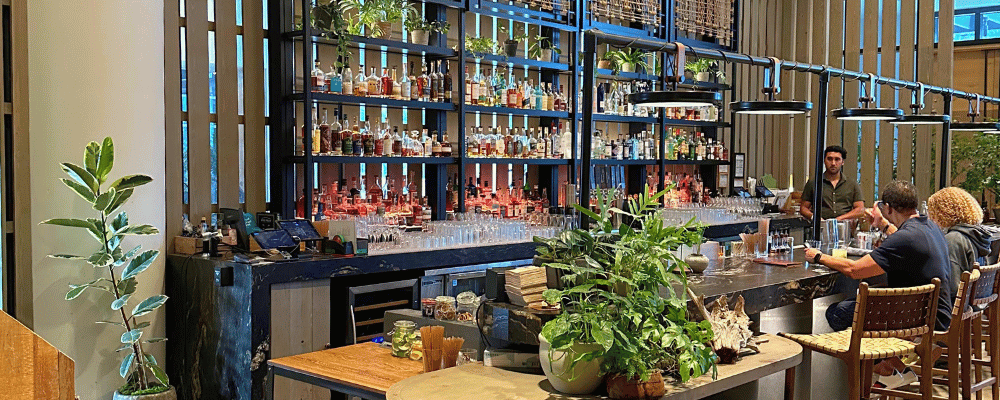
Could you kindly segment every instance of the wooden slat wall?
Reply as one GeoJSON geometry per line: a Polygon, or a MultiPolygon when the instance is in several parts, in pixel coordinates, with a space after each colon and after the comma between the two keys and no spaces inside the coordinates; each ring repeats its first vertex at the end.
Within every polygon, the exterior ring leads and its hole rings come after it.
{"type": "Polygon", "coordinates": [[[74,362],[24,325],[0,310],[0,350],[6,355],[0,359],[0,381],[4,382],[1,398],[8,399],[33,400],[50,399],[71,400],[75,397],[74,362]]]}
{"type": "MultiPolygon", "coordinates": [[[[272,289],[271,318],[271,357],[276,358],[323,350],[330,340],[330,288],[329,281],[315,280],[307,282],[300,282],[276,285],[272,289]]],[[[330,391],[316,386],[277,376],[274,383],[275,389],[275,398],[288,399],[303,399],[322,400],[331,398],[330,391]]]]}
{"type": "MultiPolygon", "coordinates": [[[[16,298],[14,312],[18,320],[31,329],[33,325],[33,314],[32,251],[31,230],[36,225],[31,216],[30,167],[28,106],[29,102],[28,77],[27,5],[26,0],[11,0],[11,56],[12,99],[4,99],[4,113],[12,113],[12,128],[13,134],[12,145],[13,182],[8,182],[17,188],[13,202],[4,205],[13,208],[13,226],[8,223],[3,226],[4,233],[13,228],[14,236],[14,259],[11,265],[9,257],[2,266],[15,268],[15,293],[8,293],[7,301],[13,296],[16,298]],[[10,102],[9,112],[7,106],[10,102]]],[[[4,289],[10,288],[5,283],[4,289]]]]}
{"type": "MultiPolygon", "coordinates": [[[[951,87],[953,36],[946,34],[941,37],[940,52],[935,52],[933,38],[934,7],[932,0],[905,0],[898,4],[893,0],[748,0],[742,3],[739,17],[741,26],[740,52],[833,66],[891,77],[951,87]]],[[[757,177],[770,172],[784,187],[791,173],[794,177],[793,185],[800,190],[809,176],[814,161],[816,118],[827,118],[827,144],[840,144],[849,152],[844,169],[845,176],[860,182],[867,204],[878,197],[878,187],[894,179],[914,180],[924,198],[932,192],[937,164],[934,128],[898,129],[889,124],[869,122],[842,122],[828,116],[828,111],[840,107],[857,108],[860,86],[858,81],[844,81],[835,77],[830,81],[828,110],[816,109],[805,117],[738,117],[736,152],[748,152],[747,176],[757,177]]],[[[805,99],[818,103],[818,86],[814,75],[792,73],[783,76],[783,98],[805,99]]],[[[756,98],[760,87],[759,68],[736,66],[737,98],[756,98]]],[[[882,85],[875,93],[877,106],[900,107],[909,112],[910,90],[899,92],[882,85]]],[[[946,0],[942,3],[941,32],[951,32],[954,0],[946,0]]],[[[942,112],[940,96],[929,95],[924,113],[942,112]]],[[[964,109],[965,102],[956,103],[956,110],[964,109]]]]}
{"type": "Polygon", "coordinates": [[[266,208],[265,103],[266,78],[264,68],[264,12],[261,0],[243,0],[241,9],[236,9],[236,1],[192,0],[171,0],[164,3],[166,148],[166,173],[167,235],[174,236],[181,232],[181,215],[188,214],[194,223],[223,207],[242,209],[251,212],[262,211],[266,208]],[[182,125],[186,122],[188,127],[188,203],[184,201],[182,125]],[[215,68],[215,111],[210,110],[210,68],[212,62],[215,68]],[[213,182],[211,175],[213,147],[218,152],[218,180],[213,182]],[[210,32],[214,32],[215,59],[209,59],[210,32]],[[181,59],[186,61],[186,88],[182,88],[181,59]],[[182,89],[186,89],[188,105],[186,112],[181,108],[182,89]],[[186,29],[185,44],[186,54],[181,54],[181,28],[186,29]],[[214,21],[209,21],[207,1],[214,3],[214,21]],[[211,142],[210,122],[216,123],[216,143],[211,142]],[[238,41],[243,47],[242,61],[237,51],[238,41]],[[179,12],[182,2],[187,15],[182,18],[179,12]],[[242,14],[242,25],[237,25],[237,16],[242,14]],[[243,86],[243,100],[240,96],[240,82],[243,86]],[[217,191],[217,200],[212,197],[213,190],[217,191]],[[241,191],[245,192],[245,200],[241,200],[241,191]],[[240,153],[244,154],[245,163],[240,158],[240,153]]]}
{"type": "MultiPolygon", "coordinates": [[[[940,86],[949,87],[953,86],[954,44],[952,32],[954,32],[954,8],[955,0],[940,0],[939,23],[939,45],[935,57],[935,83],[940,86]]],[[[934,179],[932,186],[926,189],[919,187],[918,193],[924,193],[928,196],[938,189],[940,184],[939,179],[943,167],[950,177],[950,165],[942,165],[938,162],[932,172],[934,179]]],[[[936,146],[935,157],[940,160],[941,148],[941,136],[936,136],[932,139],[936,146]]],[[[950,148],[951,144],[950,139],[946,145],[950,148]]],[[[951,180],[947,178],[945,185],[951,180]]]]}

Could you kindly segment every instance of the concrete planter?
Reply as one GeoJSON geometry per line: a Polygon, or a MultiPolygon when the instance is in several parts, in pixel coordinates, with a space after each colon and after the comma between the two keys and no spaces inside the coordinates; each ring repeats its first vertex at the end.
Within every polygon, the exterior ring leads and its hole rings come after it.
{"type": "Polygon", "coordinates": [[[123,395],[116,391],[113,396],[113,400],[176,400],[177,398],[176,392],[174,387],[171,387],[168,391],[155,394],[139,395],[123,395]]]}

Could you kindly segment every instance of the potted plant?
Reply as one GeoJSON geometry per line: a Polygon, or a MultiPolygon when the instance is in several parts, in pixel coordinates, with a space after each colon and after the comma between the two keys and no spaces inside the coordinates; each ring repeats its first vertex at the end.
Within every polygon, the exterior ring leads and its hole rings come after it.
{"type": "MultiPolygon", "coordinates": [[[[710,82],[713,70],[715,67],[715,61],[705,58],[701,58],[696,60],[685,63],[685,71],[692,71],[695,80],[702,82],[710,82]]],[[[714,70],[715,74],[719,81],[725,81],[725,73],[720,70],[714,70]]]]}
{"type": "MultiPolygon", "coordinates": [[[[320,1],[313,9],[311,15],[314,28],[323,32],[327,36],[337,38],[345,37],[350,34],[349,29],[352,24],[344,17],[350,11],[350,6],[347,2],[339,0],[332,0],[328,2],[320,1]]],[[[339,68],[348,64],[351,56],[349,49],[349,41],[345,40],[336,40],[338,60],[334,65],[339,68]]]]}
{"type": "MultiPolygon", "coordinates": [[[[617,66],[615,65],[614,52],[610,49],[610,45],[608,45],[605,52],[600,57],[598,63],[597,68],[602,69],[617,70],[617,66]]],[[[582,59],[582,55],[580,58],[582,59]]]]}
{"type": "Polygon", "coordinates": [[[430,41],[431,33],[437,33],[446,34],[450,28],[450,24],[446,22],[434,21],[426,21],[417,11],[407,16],[404,24],[405,28],[410,34],[412,43],[424,45],[428,45],[430,41]]]}
{"type": "Polygon", "coordinates": [[[530,58],[534,58],[538,61],[543,61],[552,62],[553,60],[552,53],[561,54],[561,50],[552,46],[553,44],[550,38],[538,35],[534,39],[535,41],[528,47],[528,54],[530,58]]]}
{"type": "Polygon", "coordinates": [[[493,40],[489,38],[479,37],[472,37],[467,35],[465,38],[465,50],[471,54],[475,58],[481,58],[486,55],[494,55],[498,44],[493,40]]]}
{"type": "Polygon", "coordinates": [[[516,57],[517,54],[518,44],[529,37],[519,28],[516,29],[516,33],[510,33],[506,25],[500,25],[498,30],[508,35],[508,39],[505,40],[503,47],[505,56],[510,57],[516,57]]]}
{"type": "Polygon", "coordinates": [[[612,57],[614,57],[616,63],[622,72],[634,72],[638,69],[644,69],[648,67],[647,58],[648,53],[639,49],[628,50],[618,50],[613,52],[612,57]]]}
{"type": "Polygon", "coordinates": [[[360,35],[361,26],[369,29],[367,35],[377,38],[391,40],[392,25],[401,22],[405,15],[410,15],[416,12],[415,7],[406,0],[346,0],[348,4],[348,9],[355,10],[357,14],[352,25],[352,34],[360,35]]]}
{"type": "Polygon", "coordinates": [[[562,289],[548,289],[545,293],[546,301],[563,305],[560,314],[543,326],[541,337],[549,344],[540,355],[543,365],[559,359],[560,351],[566,351],[575,357],[562,377],[546,375],[551,381],[581,379],[589,364],[582,365],[583,371],[573,368],[586,361],[600,360],[600,372],[607,374],[608,392],[612,398],[659,397],[664,393],[663,374],[683,381],[715,370],[716,357],[710,346],[713,335],[709,321],[698,323],[687,320],[685,263],[674,253],[682,245],[693,245],[701,239],[701,229],[692,221],[679,226],[666,225],[655,207],[666,191],[650,195],[647,189],[638,199],[630,200],[626,211],[613,207],[611,199],[599,194],[597,213],[581,207],[576,207],[595,221],[593,228],[564,231],[554,239],[570,250],[553,253],[546,247],[539,247],[539,254],[555,260],[548,264],[568,273],[562,278],[567,285],[562,289]],[[623,225],[615,233],[612,217],[616,215],[633,221],[623,225]],[[661,297],[660,287],[666,287],[667,298],[661,297]],[[569,284],[583,277],[582,283],[569,284]]]}
{"type": "Polygon", "coordinates": [[[995,220],[1000,221],[1000,136],[987,133],[978,132],[970,135],[956,135],[952,145],[952,177],[957,186],[971,193],[980,194],[985,208],[987,202],[987,195],[991,193],[993,204],[992,213],[995,220]],[[960,183],[957,179],[963,179],[960,183]]]}
{"type": "Polygon", "coordinates": [[[62,168],[69,177],[62,182],[91,205],[95,212],[95,218],[80,219],[72,218],[49,219],[40,223],[45,224],[85,229],[101,247],[89,256],[63,254],[49,255],[54,258],[85,261],[89,265],[102,271],[102,277],[86,283],[72,285],[64,298],[74,300],[89,288],[110,293],[107,307],[113,310],[114,320],[97,322],[121,327],[124,332],[120,338],[121,346],[114,351],[125,354],[118,371],[126,383],[115,392],[114,399],[138,399],[147,400],[176,399],[176,394],[166,374],[152,355],[144,347],[167,339],[144,337],[144,330],[151,322],[138,319],[160,308],[168,298],[163,295],[153,295],[130,307],[129,302],[136,290],[138,276],[150,266],[159,254],[157,250],[140,251],[141,245],[124,251],[123,241],[127,236],[158,234],[158,230],[151,225],[131,224],[126,213],[119,210],[131,196],[136,188],[151,181],[149,176],[139,174],[122,176],[103,189],[113,167],[114,149],[110,136],[101,143],[92,142],[86,147],[83,167],[70,163],[63,163],[62,168]]]}

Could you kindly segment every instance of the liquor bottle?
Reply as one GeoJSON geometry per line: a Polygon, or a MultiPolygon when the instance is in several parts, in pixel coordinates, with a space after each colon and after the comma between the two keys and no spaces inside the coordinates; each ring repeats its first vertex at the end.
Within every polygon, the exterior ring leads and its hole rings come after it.
{"type": "Polygon", "coordinates": [[[339,138],[340,133],[343,129],[343,125],[341,125],[336,109],[335,110],[334,119],[328,130],[329,136],[324,136],[324,140],[328,141],[329,151],[331,155],[337,156],[342,155],[339,138]]]}
{"type": "Polygon", "coordinates": [[[490,86],[488,78],[489,73],[489,69],[484,69],[482,75],[480,75],[479,88],[478,94],[479,98],[479,105],[484,106],[491,106],[492,104],[489,100],[491,96],[487,96],[490,90],[490,86]]]}
{"type": "MultiPolygon", "coordinates": [[[[495,134],[495,138],[494,151],[495,157],[505,157],[507,152],[507,148],[506,135],[503,134],[501,128],[497,127],[495,134]]],[[[506,128],[509,134],[510,127],[506,128]]]]}
{"type": "Polygon", "coordinates": [[[443,72],[442,65],[441,61],[439,59],[436,66],[436,102],[445,102],[448,96],[450,101],[450,95],[446,96],[445,79],[445,73],[443,72]]]}
{"type": "Polygon", "coordinates": [[[428,100],[432,102],[438,102],[438,97],[439,77],[435,69],[436,65],[433,61],[427,64],[428,76],[428,84],[430,88],[430,95],[428,100]]]}
{"type": "Polygon", "coordinates": [[[410,62],[409,70],[410,92],[410,96],[409,100],[419,100],[421,93],[421,87],[418,79],[415,74],[416,72],[414,69],[413,62],[410,62]]]}
{"type": "MultiPolygon", "coordinates": [[[[365,155],[363,146],[361,129],[357,129],[352,131],[352,148],[354,156],[360,156],[365,155]]],[[[370,126],[367,116],[364,125],[366,127],[370,126]]],[[[368,128],[363,130],[368,131],[368,128]]],[[[374,75],[374,68],[373,73],[374,75]]]]}
{"type": "Polygon", "coordinates": [[[430,77],[428,74],[428,67],[424,64],[422,71],[423,72],[419,79],[421,88],[421,101],[431,101],[432,90],[431,85],[430,77]]]}
{"type": "Polygon", "coordinates": [[[333,151],[334,155],[352,155],[349,153],[343,153],[343,137],[350,135],[351,126],[349,121],[349,117],[346,113],[343,117],[343,122],[340,132],[335,133],[333,142],[332,143],[334,149],[333,151]]]}
{"type": "Polygon", "coordinates": [[[492,90],[491,94],[493,99],[493,104],[496,106],[502,107],[506,106],[506,85],[504,81],[502,73],[499,71],[495,71],[491,84],[492,90]]]}
{"type": "Polygon", "coordinates": [[[472,79],[469,74],[467,65],[465,68],[465,73],[464,77],[465,81],[465,91],[464,104],[473,104],[472,99],[472,79]]]}
{"type": "Polygon", "coordinates": [[[393,147],[393,140],[390,127],[387,120],[382,130],[382,135],[380,140],[382,143],[381,147],[382,151],[376,155],[385,156],[391,156],[393,147]]]}
{"type": "Polygon", "coordinates": [[[514,82],[516,93],[516,100],[515,104],[516,104],[515,108],[523,108],[525,100],[524,101],[523,83],[514,82]]]}
{"type": "Polygon", "coordinates": [[[381,84],[380,80],[376,74],[376,68],[371,66],[370,71],[370,75],[366,79],[367,82],[368,96],[373,97],[383,97],[383,92],[380,88],[381,84]]]}
{"type": "Polygon", "coordinates": [[[604,106],[605,98],[604,83],[598,83],[596,89],[596,113],[604,114],[605,110],[604,106]]]}
{"type": "Polygon", "coordinates": [[[518,101],[517,89],[513,75],[511,75],[506,91],[506,97],[505,101],[506,107],[513,108],[518,108],[520,105],[518,101]]]}
{"type": "Polygon", "coordinates": [[[328,154],[332,152],[332,140],[331,127],[328,120],[328,111],[324,107],[322,121],[319,126],[319,136],[320,144],[318,153],[328,154]]]}
{"type": "Polygon", "coordinates": [[[390,97],[395,100],[402,100],[402,87],[400,82],[397,77],[397,71],[396,67],[393,67],[389,85],[392,89],[391,92],[390,97]]]}
{"type": "Polygon", "coordinates": [[[423,129],[422,134],[420,140],[423,148],[422,155],[425,156],[433,156],[433,141],[431,136],[436,136],[436,130],[434,135],[428,136],[427,129],[423,129]]]}
{"type": "Polygon", "coordinates": [[[477,70],[476,74],[471,77],[469,83],[467,83],[467,95],[469,104],[475,105],[479,105],[479,71],[477,70]]]}
{"type": "Polygon", "coordinates": [[[363,155],[368,156],[375,156],[375,132],[371,129],[366,116],[366,123],[367,129],[362,138],[363,151],[363,155]]]}
{"type": "Polygon", "coordinates": [[[432,135],[432,146],[431,155],[435,157],[442,157],[443,155],[442,153],[443,149],[442,142],[437,139],[438,137],[437,131],[433,131],[431,137],[432,135]]]}
{"type": "Polygon", "coordinates": [[[447,132],[444,132],[442,141],[441,142],[441,157],[451,157],[453,152],[451,144],[449,140],[447,132]]]}
{"type": "Polygon", "coordinates": [[[392,154],[395,156],[402,156],[402,138],[398,131],[398,126],[394,126],[394,130],[392,140],[393,140],[392,145],[392,154]]]}
{"type": "Polygon", "coordinates": [[[403,66],[404,70],[403,71],[401,80],[398,84],[400,88],[400,94],[399,98],[402,100],[411,100],[411,83],[407,71],[405,63],[403,66]]]}
{"type": "Polygon", "coordinates": [[[450,72],[450,60],[445,60],[444,81],[444,88],[445,102],[453,102],[454,90],[453,83],[453,79],[450,72]]]}
{"type": "Polygon", "coordinates": [[[562,141],[560,129],[554,129],[551,133],[549,137],[549,156],[553,158],[562,158],[562,153],[563,149],[561,147],[562,141]]]}
{"type": "Polygon", "coordinates": [[[538,153],[538,148],[539,144],[534,128],[531,128],[530,133],[528,150],[527,154],[529,158],[536,158],[538,153]]]}
{"type": "Polygon", "coordinates": [[[326,78],[326,74],[322,71],[321,66],[320,60],[316,59],[314,63],[314,67],[311,73],[310,90],[314,92],[326,92],[327,88],[326,78]]]}
{"type": "Polygon", "coordinates": [[[342,77],[339,71],[331,64],[330,71],[326,75],[326,79],[328,83],[327,92],[332,93],[340,94],[343,90],[343,86],[342,77]]]}
{"type": "Polygon", "coordinates": [[[372,152],[368,155],[375,156],[385,156],[385,151],[384,144],[385,146],[384,137],[386,132],[382,128],[382,124],[378,124],[374,132],[372,132],[372,137],[373,145],[372,152]]]}
{"type": "Polygon", "coordinates": [[[393,83],[396,81],[390,77],[388,73],[388,68],[383,67],[382,75],[380,79],[380,87],[382,96],[386,98],[393,98],[393,83]]]}
{"type": "MultiPolygon", "coordinates": [[[[558,92],[558,90],[553,90],[554,100],[553,105],[554,103],[553,110],[556,111],[563,111],[564,103],[561,93],[558,92]]],[[[558,86],[555,87],[558,88],[558,86]]]]}
{"type": "Polygon", "coordinates": [[[555,111],[555,92],[552,90],[551,83],[546,83],[546,97],[547,101],[546,110],[551,111],[555,111]]]}
{"type": "Polygon", "coordinates": [[[353,131],[357,130],[358,126],[357,117],[355,117],[354,122],[350,130],[346,130],[342,132],[341,139],[341,151],[344,156],[353,156],[353,140],[352,142],[353,131]]]}
{"type": "Polygon", "coordinates": [[[305,134],[306,130],[305,126],[303,126],[303,143],[307,145],[304,147],[308,149],[314,154],[320,153],[320,138],[321,136],[318,118],[317,115],[318,112],[316,108],[312,108],[312,117],[311,121],[312,123],[311,130],[312,134],[310,140],[310,142],[306,142],[305,134]]]}
{"type": "Polygon", "coordinates": [[[354,95],[354,84],[352,71],[349,65],[344,71],[342,77],[342,89],[341,94],[348,95],[354,95]]]}
{"type": "Polygon", "coordinates": [[[535,101],[534,110],[543,110],[546,103],[545,95],[542,89],[542,84],[541,81],[535,89],[535,101]]]}
{"type": "Polygon", "coordinates": [[[359,70],[354,81],[354,94],[357,96],[368,96],[368,84],[364,72],[364,66],[359,66],[359,70]]]}

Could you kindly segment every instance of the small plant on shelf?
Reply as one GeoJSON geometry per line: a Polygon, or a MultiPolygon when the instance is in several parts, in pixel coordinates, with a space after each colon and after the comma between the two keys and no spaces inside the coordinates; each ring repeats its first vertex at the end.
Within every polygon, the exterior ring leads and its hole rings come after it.
{"type": "Polygon", "coordinates": [[[638,70],[645,70],[648,66],[647,58],[649,53],[639,49],[625,49],[621,50],[615,50],[610,52],[621,72],[634,72],[638,70]]]}
{"type": "Polygon", "coordinates": [[[417,44],[426,45],[429,43],[430,33],[436,33],[447,34],[450,28],[449,22],[433,21],[428,21],[421,16],[415,9],[414,12],[408,15],[404,22],[404,26],[411,36],[411,42],[417,44]]]}
{"type": "Polygon", "coordinates": [[[109,136],[102,143],[92,142],[84,149],[84,167],[71,163],[62,163],[62,168],[70,178],[61,181],[89,204],[99,218],[60,218],[45,220],[42,224],[84,229],[102,247],[92,254],[85,256],[65,254],[49,255],[53,258],[83,261],[101,271],[101,277],[86,283],[72,284],[65,296],[66,300],[76,299],[89,289],[110,293],[102,298],[118,320],[97,322],[120,327],[124,332],[120,338],[121,346],[114,352],[125,352],[118,372],[127,381],[114,395],[139,396],[172,391],[167,375],[147,350],[146,345],[167,340],[144,336],[144,329],[150,326],[150,321],[139,321],[139,317],[146,316],[162,306],[168,300],[166,295],[152,295],[132,307],[126,307],[136,291],[138,276],[150,267],[160,252],[156,250],[141,251],[141,245],[125,251],[122,243],[127,236],[159,234],[157,228],[144,224],[131,224],[126,212],[120,210],[136,188],[153,180],[148,175],[124,175],[102,190],[109,177],[114,161],[114,144],[109,136]]]}
{"type": "Polygon", "coordinates": [[[515,32],[511,33],[506,25],[500,25],[498,30],[509,37],[504,42],[504,55],[507,57],[516,57],[519,43],[527,39],[528,37],[521,28],[515,28],[515,32]]]}
{"type": "Polygon", "coordinates": [[[720,81],[725,81],[726,77],[725,73],[720,69],[716,69],[716,63],[712,60],[705,58],[699,58],[699,59],[685,63],[685,70],[693,73],[697,81],[708,82],[713,72],[720,81]]]}
{"type": "MultiPolygon", "coordinates": [[[[614,71],[618,71],[618,67],[614,55],[615,51],[611,50],[609,45],[605,52],[600,57],[598,63],[597,68],[602,69],[606,69],[614,71]]],[[[579,59],[583,59],[582,52],[579,59]]]]}
{"type": "Polygon", "coordinates": [[[497,42],[490,38],[467,36],[465,38],[465,48],[473,57],[480,58],[487,55],[492,55],[496,54],[497,42]]]}
{"type": "Polygon", "coordinates": [[[345,0],[348,4],[348,9],[356,12],[356,16],[349,28],[350,33],[354,35],[362,35],[362,27],[367,29],[367,36],[385,39],[391,39],[392,24],[402,22],[404,17],[416,13],[416,8],[406,0],[345,0]]]}
{"type": "Polygon", "coordinates": [[[534,42],[528,47],[528,56],[539,61],[552,61],[552,57],[551,53],[561,54],[561,50],[553,46],[553,44],[550,38],[539,35],[534,37],[534,42]]]}
{"type": "MultiPolygon", "coordinates": [[[[322,32],[326,36],[334,38],[345,38],[350,34],[349,29],[351,24],[345,17],[351,7],[347,2],[340,0],[332,0],[327,2],[321,1],[314,7],[311,14],[314,28],[322,32]]],[[[339,68],[344,66],[349,63],[351,56],[348,40],[336,40],[338,60],[333,64],[339,68]]]]}

